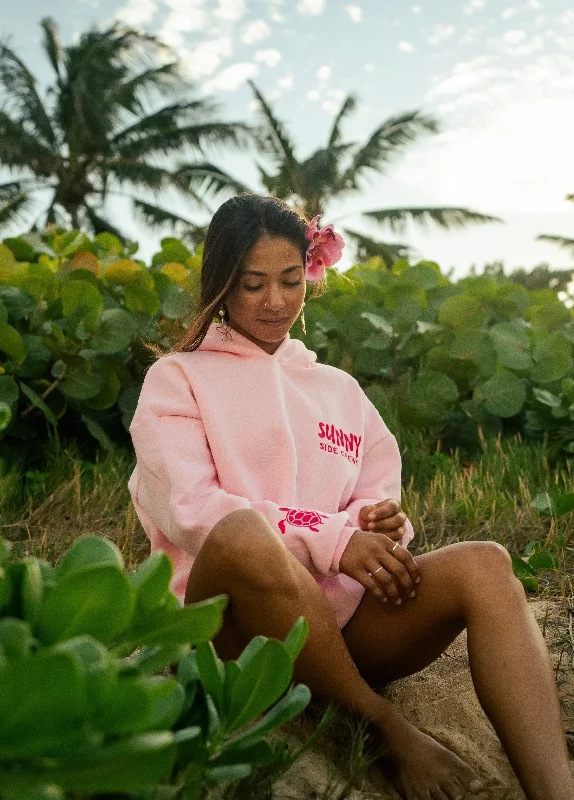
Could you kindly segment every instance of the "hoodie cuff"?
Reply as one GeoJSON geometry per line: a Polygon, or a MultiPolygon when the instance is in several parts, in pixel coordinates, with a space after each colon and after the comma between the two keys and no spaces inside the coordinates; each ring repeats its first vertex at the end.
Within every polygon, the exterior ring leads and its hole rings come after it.
{"type": "Polygon", "coordinates": [[[339,565],[340,559],[350,539],[358,528],[359,527],[346,524],[341,532],[337,546],[334,552],[331,564],[331,570],[339,574],[339,565]]]}

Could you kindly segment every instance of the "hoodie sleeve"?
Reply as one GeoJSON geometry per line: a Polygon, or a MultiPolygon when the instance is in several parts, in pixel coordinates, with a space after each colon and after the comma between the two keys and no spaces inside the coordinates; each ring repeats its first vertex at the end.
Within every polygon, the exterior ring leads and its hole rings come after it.
{"type": "MultiPolygon", "coordinates": [[[[367,396],[363,392],[363,403],[365,419],[365,432],[364,436],[365,446],[360,472],[352,495],[344,510],[349,514],[349,524],[353,526],[353,530],[360,528],[358,520],[359,512],[363,506],[372,505],[389,498],[401,499],[401,458],[396,439],[386,426],[379,413],[367,396]]],[[[405,532],[401,544],[404,548],[414,537],[414,529],[408,517],[405,523],[405,532]]]]}
{"type": "Polygon", "coordinates": [[[148,370],[130,429],[137,460],[139,479],[137,503],[148,518],[178,548],[196,556],[208,534],[217,522],[234,510],[252,508],[262,513],[293,555],[312,573],[330,577],[337,574],[339,559],[356,528],[349,525],[349,515],[344,511],[328,515],[317,509],[293,509],[298,521],[305,520],[311,527],[301,527],[290,524],[287,518],[288,509],[268,500],[253,500],[226,492],[221,488],[202,419],[191,387],[181,367],[175,361],[166,361],[160,366],[158,361],[148,370]]]}

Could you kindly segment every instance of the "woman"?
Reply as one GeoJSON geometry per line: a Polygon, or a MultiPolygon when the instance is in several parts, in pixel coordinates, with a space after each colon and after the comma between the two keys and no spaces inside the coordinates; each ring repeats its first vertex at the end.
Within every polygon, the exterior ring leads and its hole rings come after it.
{"type": "Polygon", "coordinates": [[[255,634],[283,638],[300,614],[309,621],[309,637],[296,665],[296,679],[307,684],[314,695],[355,710],[375,727],[392,762],[396,785],[406,799],[463,797],[480,791],[482,780],[464,761],[406,721],[394,706],[371,688],[419,671],[437,658],[463,629],[467,627],[470,664],[478,698],[496,730],[526,794],[532,800],[574,800],[574,791],[556,690],[547,649],[504,548],[492,542],[460,542],[414,558],[405,547],[413,536],[412,526],[400,508],[400,458],[395,440],[355,379],[340,369],[316,363],[316,355],[288,333],[304,306],[306,279],[315,284],[314,298],[324,286],[324,270],[339,258],[343,242],[330,226],[321,230],[275,199],[243,194],[224,203],[213,216],[204,245],[199,312],[181,341],[148,369],[131,429],[138,462],[128,484],[136,510],[153,548],[165,549],[174,563],[173,591],[188,604],[225,592],[230,600],[215,646],[222,659],[234,658],[255,634]],[[212,324],[217,312],[223,325],[212,324]]]}

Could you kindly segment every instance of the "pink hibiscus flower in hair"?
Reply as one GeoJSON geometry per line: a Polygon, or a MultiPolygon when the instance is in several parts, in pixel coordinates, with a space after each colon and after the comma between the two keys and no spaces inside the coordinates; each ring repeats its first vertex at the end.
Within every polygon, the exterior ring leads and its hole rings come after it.
{"type": "Polygon", "coordinates": [[[335,232],[332,223],[318,230],[317,223],[321,215],[317,215],[310,222],[306,234],[306,238],[310,243],[306,252],[306,278],[311,282],[319,282],[323,276],[325,268],[331,267],[340,260],[345,243],[341,235],[335,232]]]}

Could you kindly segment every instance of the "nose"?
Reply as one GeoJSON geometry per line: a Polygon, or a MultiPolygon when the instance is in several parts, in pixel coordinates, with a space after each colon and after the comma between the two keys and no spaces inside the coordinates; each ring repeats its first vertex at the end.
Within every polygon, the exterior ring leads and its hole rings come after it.
{"type": "Polygon", "coordinates": [[[274,311],[278,311],[284,308],[286,304],[282,290],[279,286],[271,285],[265,300],[265,307],[269,310],[274,311]]]}

